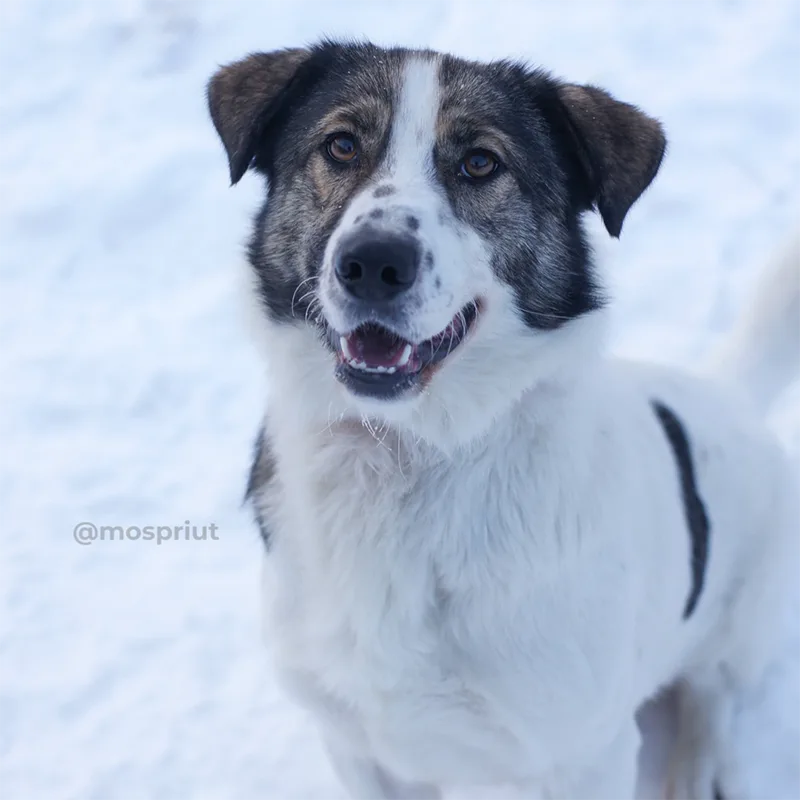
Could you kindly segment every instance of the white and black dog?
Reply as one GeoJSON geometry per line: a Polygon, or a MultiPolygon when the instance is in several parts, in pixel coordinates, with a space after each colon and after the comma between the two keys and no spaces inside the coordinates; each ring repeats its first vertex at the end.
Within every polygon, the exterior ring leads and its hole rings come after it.
{"type": "MultiPolygon", "coordinates": [[[[280,675],[295,696],[315,712],[337,774],[356,798],[435,797],[450,787],[502,784],[561,798],[632,798],[639,741],[635,711],[668,683],[680,685],[680,732],[672,767],[673,796],[699,798],[745,793],[724,770],[731,708],[763,671],[780,633],[774,618],[794,578],[795,490],[786,459],[753,410],[718,382],[604,357],[605,300],[580,219],[595,208],[612,236],[659,168],[666,144],[660,123],[597,88],[568,84],[514,62],[475,63],[433,52],[324,41],[315,47],[255,54],[219,70],[208,85],[210,113],[227,152],[233,184],[251,167],[266,177],[267,193],[248,248],[250,273],[271,375],[269,404],[248,488],[268,551],[268,612],[280,675]]],[[[726,360],[747,379],[769,350],[786,345],[797,363],[798,284],[787,257],[726,360]]],[[[767,392],[773,396],[790,377],[787,369],[767,392]]]]}

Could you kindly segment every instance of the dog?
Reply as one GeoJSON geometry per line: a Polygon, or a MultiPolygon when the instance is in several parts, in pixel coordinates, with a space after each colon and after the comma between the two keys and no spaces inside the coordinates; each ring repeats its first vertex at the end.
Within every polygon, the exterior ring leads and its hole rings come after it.
{"type": "Polygon", "coordinates": [[[640,738],[635,711],[664,687],[679,686],[680,728],[670,771],[673,797],[746,796],[724,771],[731,716],[739,698],[760,679],[781,635],[776,616],[792,589],[797,495],[787,458],[760,421],[767,406],[795,374],[800,298],[794,260],[786,257],[734,338],[745,344],[719,358],[720,369],[700,376],[611,359],[605,352],[609,305],[583,229],[584,214],[596,210],[611,237],[619,236],[628,211],[654,179],[666,150],[661,123],[594,86],[569,84],[518,62],[477,63],[434,52],[326,40],[310,47],[254,54],[217,70],[207,86],[210,115],[227,154],[232,185],[251,169],[265,177],[266,195],[248,246],[248,289],[270,376],[270,394],[247,488],[267,551],[264,599],[277,671],[286,690],[313,712],[335,771],[353,798],[433,798],[458,787],[499,785],[558,798],[632,798],[640,738]],[[726,383],[726,375],[745,383],[769,353],[784,347],[791,363],[756,404],[726,383]]]}

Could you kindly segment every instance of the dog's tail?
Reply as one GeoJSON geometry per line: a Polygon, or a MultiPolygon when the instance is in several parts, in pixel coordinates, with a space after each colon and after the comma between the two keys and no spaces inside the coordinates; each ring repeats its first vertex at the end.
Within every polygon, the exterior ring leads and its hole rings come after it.
{"type": "Polygon", "coordinates": [[[713,359],[711,367],[714,374],[724,381],[736,383],[747,392],[762,412],[766,412],[782,391],[800,375],[800,229],[787,245],[770,263],[755,290],[753,298],[713,359]]]}

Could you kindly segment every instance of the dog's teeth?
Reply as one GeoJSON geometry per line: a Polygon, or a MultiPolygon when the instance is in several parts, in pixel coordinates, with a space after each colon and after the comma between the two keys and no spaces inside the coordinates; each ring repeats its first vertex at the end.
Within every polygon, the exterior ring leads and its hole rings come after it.
{"type": "Polygon", "coordinates": [[[346,337],[340,335],[340,347],[344,356],[346,360],[351,361],[352,359],[352,355],[349,349],[348,343],[346,337]]]}
{"type": "MultiPolygon", "coordinates": [[[[402,367],[407,365],[413,352],[413,348],[411,344],[406,344],[397,363],[396,367],[402,367]]],[[[391,367],[391,371],[395,371],[395,369],[391,367]]]]}
{"type": "Polygon", "coordinates": [[[346,357],[345,362],[352,368],[371,373],[391,374],[396,372],[396,367],[392,366],[386,367],[381,365],[371,366],[368,365],[364,362],[351,357],[346,357]]]}

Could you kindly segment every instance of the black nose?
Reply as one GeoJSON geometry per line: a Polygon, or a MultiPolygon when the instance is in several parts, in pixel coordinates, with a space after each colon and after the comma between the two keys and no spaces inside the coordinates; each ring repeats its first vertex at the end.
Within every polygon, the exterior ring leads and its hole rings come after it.
{"type": "Polygon", "coordinates": [[[387,236],[377,236],[373,234],[369,238],[359,237],[342,247],[335,268],[337,278],[347,292],[357,298],[366,301],[388,301],[410,288],[418,275],[419,250],[415,242],[407,238],[387,236]]]}

